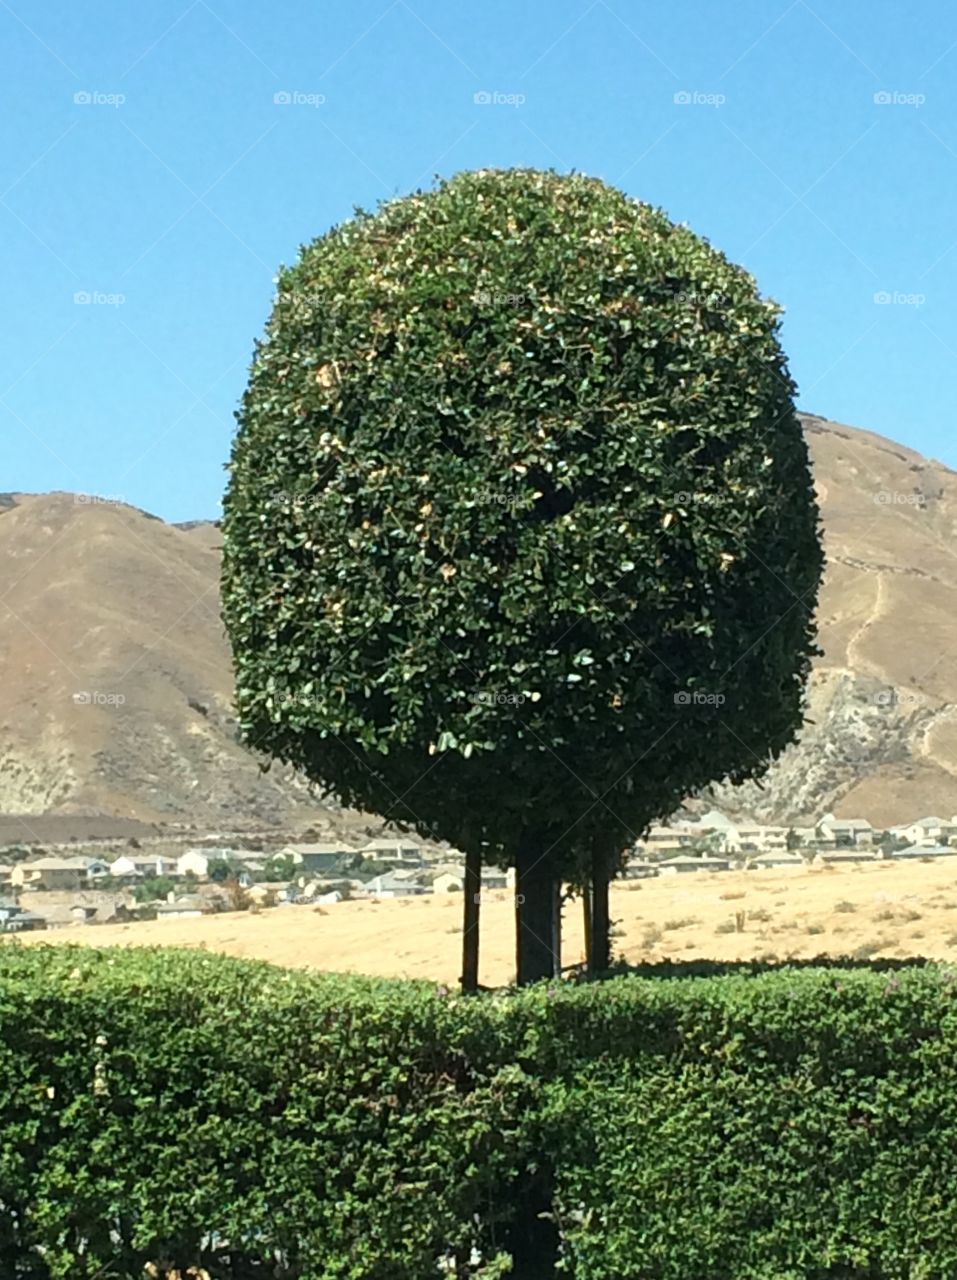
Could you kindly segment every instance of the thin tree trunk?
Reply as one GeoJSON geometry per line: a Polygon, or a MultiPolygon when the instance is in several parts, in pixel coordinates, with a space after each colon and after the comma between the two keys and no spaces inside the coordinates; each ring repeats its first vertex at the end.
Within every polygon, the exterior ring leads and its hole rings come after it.
{"type": "Polygon", "coordinates": [[[560,966],[560,917],[559,884],[538,844],[522,841],[516,859],[516,968],[518,985],[525,985],[557,974],[560,966]]]}
{"type": "Polygon", "coordinates": [[[589,973],[594,976],[608,969],[610,965],[610,919],[609,892],[610,876],[605,858],[597,851],[593,854],[592,865],[592,916],[591,951],[589,955],[589,973]]]}
{"type": "Polygon", "coordinates": [[[476,992],[478,987],[481,885],[481,851],[475,850],[466,854],[463,894],[463,928],[461,989],[464,994],[476,992]]]}
{"type": "Polygon", "coordinates": [[[586,882],[582,890],[583,923],[584,937],[584,950],[586,965],[586,972],[588,976],[592,974],[593,953],[592,930],[592,899],[590,885],[586,882]]]}

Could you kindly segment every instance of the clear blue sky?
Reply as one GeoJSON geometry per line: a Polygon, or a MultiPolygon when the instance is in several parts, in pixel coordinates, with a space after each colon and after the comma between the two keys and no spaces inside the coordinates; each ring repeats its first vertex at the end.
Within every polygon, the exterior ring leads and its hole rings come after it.
{"type": "Polygon", "coordinates": [[[520,165],[584,170],[664,208],[747,266],[786,309],[784,337],[805,409],[881,432],[957,466],[951,373],[957,363],[957,8],[941,0],[920,0],[902,10],[899,0],[736,0],[732,3],[563,0],[353,0],[256,4],[248,0],[43,0],[0,0],[4,142],[0,207],[3,296],[0,384],[0,490],[70,489],[118,497],[174,520],[217,515],[233,422],[255,337],[267,318],[276,266],[353,210],[465,168],[520,165]]]}

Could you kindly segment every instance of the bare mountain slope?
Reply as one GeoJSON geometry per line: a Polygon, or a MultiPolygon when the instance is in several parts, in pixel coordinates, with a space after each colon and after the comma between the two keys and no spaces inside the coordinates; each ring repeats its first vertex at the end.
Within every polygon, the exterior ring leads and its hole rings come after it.
{"type": "Polygon", "coordinates": [[[98,809],[141,817],[222,824],[226,818],[257,822],[282,821],[308,797],[305,788],[280,771],[263,777],[254,758],[236,744],[230,706],[231,680],[228,651],[218,614],[219,541],[214,526],[172,527],[131,507],[58,494],[19,497],[0,517],[0,812],[98,809]]]}
{"type": "Polygon", "coordinates": [[[762,787],[717,788],[715,798],[729,809],[787,821],[831,809],[846,816],[866,816],[876,824],[908,820],[925,814],[957,811],[957,473],[881,436],[815,418],[805,418],[825,532],[828,568],[819,608],[819,642],[824,651],[812,679],[808,724],[799,742],[772,768],[762,787]]]}
{"type": "MultiPolygon", "coordinates": [[[[0,812],[99,811],[211,825],[285,822],[317,814],[319,802],[285,769],[261,775],[256,759],[234,742],[229,653],[218,614],[219,536],[208,521],[174,527],[128,506],[59,494],[0,496],[0,812]]],[[[807,428],[826,533],[829,568],[819,614],[823,656],[817,664],[811,691],[811,718],[801,740],[774,768],[762,788],[717,789],[717,799],[726,809],[789,822],[830,809],[882,823],[957,810],[957,472],[875,434],[808,417],[807,428]]]]}

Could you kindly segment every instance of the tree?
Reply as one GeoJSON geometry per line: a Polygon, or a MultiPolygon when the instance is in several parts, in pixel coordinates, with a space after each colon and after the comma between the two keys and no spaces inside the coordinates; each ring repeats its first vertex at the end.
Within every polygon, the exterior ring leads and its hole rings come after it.
{"type": "Polygon", "coordinates": [[[693,792],[717,780],[756,778],[792,739],[802,719],[803,689],[814,649],[812,618],[822,563],[808,457],[777,332],[778,309],[758,295],[752,278],[684,226],[592,178],[521,170],[469,172],[350,220],[304,248],[296,265],[284,271],[239,413],[224,510],[223,612],[233,649],[241,733],[271,756],[298,767],[341,799],[485,860],[517,867],[517,970],[521,983],[554,973],[559,963],[559,889],[598,848],[602,865],[693,792]]]}
{"type": "Polygon", "coordinates": [[[134,888],[134,896],[137,903],[147,903],[157,901],[166,900],[171,892],[175,892],[176,884],[171,878],[163,876],[157,876],[145,880],[134,888]]]}
{"type": "Polygon", "coordinates": [[[292,854],[276,854],[267,861],[261,873],[261,880],[268,883],[291,881],[298,874],[298,866],[292,854]]]}

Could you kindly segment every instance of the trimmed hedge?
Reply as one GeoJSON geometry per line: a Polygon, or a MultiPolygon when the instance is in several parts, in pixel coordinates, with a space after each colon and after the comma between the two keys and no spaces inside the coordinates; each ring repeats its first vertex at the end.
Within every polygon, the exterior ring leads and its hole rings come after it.
{"type": "Polygon", "coordinates": [[[428,1277],[573,1276],[580,1280],[951,1280],[957,1273],[957,972],[946,966],[747,967],[706,977],[622,976],[600,985],[545,987],[467,1000],[426,984],[314,975],[192,952],[10,946],[0,947],[0,1275],[18,1280],[124,1280],[203,1267],[213,1280],[424,1280],[428,1277]]]}

